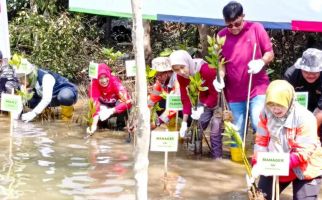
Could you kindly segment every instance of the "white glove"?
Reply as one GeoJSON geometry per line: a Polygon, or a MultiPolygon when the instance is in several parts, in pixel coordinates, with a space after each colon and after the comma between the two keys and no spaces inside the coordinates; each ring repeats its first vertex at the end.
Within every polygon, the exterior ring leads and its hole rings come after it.
{"type": "Polygon", "coordinates": [[[261,71],[262,68],[264,67],[265,63],[262,59],[255,59],[257,60],[253,60],[248,63],[248,67],[249,67],[248,73],[256,74],[261,71]]]}
{"type": "Polygon", "coordinates": [[[221,92],[222,90],[225,86],[225,85],[224,81],[222,77],[220,77],[220,84],[217,79],[217,78],[214,79],[213,84],[214,87],[217,92],[221,92]]]}
{"type": "Polygon", "coordinates": [[[181,127],[179,133],[181,138],[182,137],[183,138],[184,137],[187,130],[187,122],[183,121],[181,124],[181,127]]]}
{"type": "Polygon", "coordinates": [[[104,121],[110,117],[110,116],[114,114],[114,108],[108,108],[104,106],[101,106],[100,108],[99,117],[101,121],[104,121]]]}
{"type": "Polygon", "coordinates": [[[86,132],[86,133],[90,135],[94,133],[97,129],[97,125],[94,125],[94,123],[91,127],[87,127],[86,132]]]}
{"type": "Polygon", "coordinates": [[[32,121],[37,115],[35,112],[32,111],[22,114],[22,121],[27,122],[25,123],[32,121]]]}
{"type": "Polygon", "coordinates": [[[199,120],[201,115],[204,111],[204,107],[202,106],[198,106],[196,110],[193,108],[192,109],[192,114],[191,115],[192,119],[197,120],[199,120]]]}

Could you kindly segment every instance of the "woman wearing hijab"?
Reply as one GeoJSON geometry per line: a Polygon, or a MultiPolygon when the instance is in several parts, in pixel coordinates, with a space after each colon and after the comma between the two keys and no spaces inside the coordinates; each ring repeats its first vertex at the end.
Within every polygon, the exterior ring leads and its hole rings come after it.
{"type": "MultiPolygon", "coordinates": [[[[180,87],[180,91],[181,99],[183,106],[183,119],[180,131],[180,135],[182,138],[187,130],[187,121],[190,114],[193,119],[198,120],[203,130],[207,128],[208,125],[212,118],[214,109],[217,104],[217,93],[213,85],[213,81],[216,77],[216,70],[213,68],[209,68],[208,64],[204,60],[200,59],[192,59],[188,52],[183,50],[174,51],[174,52],[169,56],[172,69],[177,75],[177,79],[179,83],[180,87]],[[192,109],[191,103],[188,96],[187,91],[187,87],[190,82],[189,76],[194,76],[197,72],[199,72],[203,81],[202,87],[208,87],[208,90],[200,92],[199,97],[199,102],[197,110],[192,109]]],[[[220,131],[220,120],[215,119],[212,123],[212,128],[210,137],[212,146],[212,156],[215,158],[222,158],[222,137],[220,131]]]]}
{"type": "MultiPolygon", "coordinates": [[[[290,153],[289,176],[279,176],[280,188],[282,192],[291,182],[293,186],[293,199],[300,200],[306,199],[317,200],[320,187],[322,170],[322,154],[320,142],[317,133],[317,125],[316,120],[313,114],[295,101],[295,94],[293,86],[286,81],[282,80],[274,80],[268,87],[266,94],[265,107],[261,113],[257,131],[254,149],[253,163],[255,163],[252,172],[252,176],[255,177],[259,174],[256,159],[258,152],[271,152],[290,153]]],[[[260,176],[259,183],[259,188],[267,195],[265,199],[271,199],[272,191],[272,176],[260,176]]]]}
{"type": "Polygon", "coordinates": [[[98,65],[98,79],[94,79],[91,86],[90,85],[89,94],[90,98],[92,98],[96,107],[96,112],[93,117],[93,122],[91,126],[87,128],[87,134],[93,134],[97,129],[97,125],[99,121],[103,122],[107,120],[113,116],[117,117],[116,121],[116,125],[118,129],[125,127],[125,122],[127,114],[127,110],[131,109],[131,99],[126,89],[118,78],[112,75],[110,68],[105,64],[103,63],[98,65]]]}

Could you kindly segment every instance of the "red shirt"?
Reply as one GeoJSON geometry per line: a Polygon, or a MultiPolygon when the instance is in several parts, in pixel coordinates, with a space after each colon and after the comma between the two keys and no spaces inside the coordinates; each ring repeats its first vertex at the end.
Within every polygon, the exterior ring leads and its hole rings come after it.
{"type": "MultiPolygon", "coordinates": [[[[208,90],[200,92],[199,101],[205,106],[211,108],[215,107],[217,104],[217,93],[213,85],[213,81],[216,77],[216,70],[212,68],[209,68],[208,64],[207,63],[202,65],[199,72],[200,72],[201,77],[204,81],[205,82],[201,85],[209,88],[208,89],[208,90]]],[[[183,114],[187,114],[190,115],[191,113],[191,106],[192,108],[186,89],[190,82],[190,79],[185,78],[181,76],[177,75],[177,79],[179,83],[180,87],[180,91],[181,99],[183,106],[183,114]]]]}

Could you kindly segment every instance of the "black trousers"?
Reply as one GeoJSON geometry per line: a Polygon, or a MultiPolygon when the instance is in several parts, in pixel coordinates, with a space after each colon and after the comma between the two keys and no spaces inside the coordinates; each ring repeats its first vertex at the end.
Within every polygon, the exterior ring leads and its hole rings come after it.
{"type": "MultiPolygon", "coordinates": [[[[280,189],[280,193],[291,183],[292,183],[293,189],[293,200],[318,200],[318,195],[319,195],[321,180],[321,176],[315,178],[311,180],[302,180],[296,179],[291,182],[281,182],[279,183],[280,189]]],[[[266,194],[265,198],[269,200],[272,198],[272,189],[273,177],[271,176],[260,176],[259,182],[258,185],[259,189],[265,194],[266,194]]]]}

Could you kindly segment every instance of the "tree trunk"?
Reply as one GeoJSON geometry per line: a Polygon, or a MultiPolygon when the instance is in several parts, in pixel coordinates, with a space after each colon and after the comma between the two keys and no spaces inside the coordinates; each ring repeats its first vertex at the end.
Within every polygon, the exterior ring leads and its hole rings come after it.
{"type": "Polygon", "coordinates": [[[147,62],[147,63],[151,63],[152,59],[152,55],[151,40],[150,34],[151,30],[151,24],[149,20],[145,20],[143,21],[144,33],[144,48],[145,58],[147,62]]]}
{"type": "Polygon", "coordinates": [[[208,48],[207,35],[209,35],[209,26],[204,24],[200,24],[202,25],[198,25],[198,29],[200,41],[201,49],[201,57],[205,57],[208,53],[208,48]]]}
{"type": "Polygon", "coordinates": [[[148,166],[149,162],[148,158],[150,138],[150,113],[148,109],[147,102],[147,84],[145,68],[144,47],[144,33],[142,15],[142,0],[131,0],[132,5],[133,19],[133,28],[132,33],[133,43],[136,60],[137,71],[136,78],[137,103],[138,109],[138,124],[137,131],[134,135],[137,137],[135,151],[134,177],[136,181],[136,200],[147,200],[148,172],[148,166]]]}

